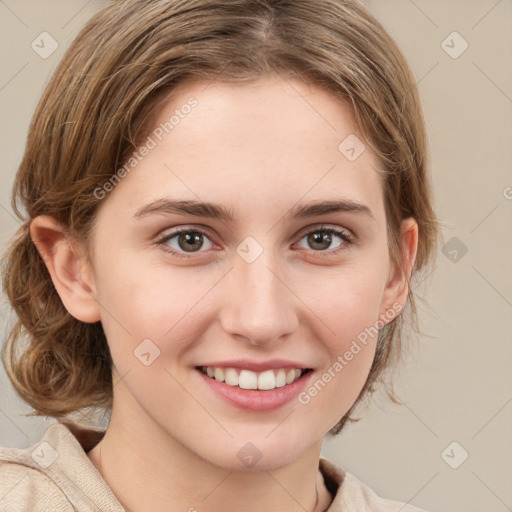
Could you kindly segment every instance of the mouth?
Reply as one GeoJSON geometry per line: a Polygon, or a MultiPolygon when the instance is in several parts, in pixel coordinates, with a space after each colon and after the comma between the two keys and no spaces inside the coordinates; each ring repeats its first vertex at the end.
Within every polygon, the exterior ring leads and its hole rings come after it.
{"type": "Polygon", "coordinates": [[[204,366],[195,367],[210,379],[228,386],[245,390],[270,391],[279,388],[285,388],[291,385],[313,370],[310,368],[296,368],[288,367],[269,369],[261,372],[257,372],[246,369],[204,366]]]}

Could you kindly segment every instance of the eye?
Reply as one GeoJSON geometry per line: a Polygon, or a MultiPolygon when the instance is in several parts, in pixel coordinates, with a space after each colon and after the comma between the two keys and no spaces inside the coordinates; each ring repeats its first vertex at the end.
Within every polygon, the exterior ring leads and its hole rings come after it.
{"type": "Polygon", "coordinates": [[[347,246],[353,243],[353,237],[347,232],[337,228],[321,226],[307,232],[302,236],[301,241],[305,239],[310,248],[314,249],[314,252],[328,252],[328,255],[336,254],[348,248],[347,246]],[[340,240],[334,247],[331,247],[336,238],[340,240]],[[330,247],[332,251],[327,251],[330,247]]]}
{"type": "MultiPolygon", "coordinates": [[[[207,232],[199,228],[187,228],[173,231],[164,235],[161,239],[157,241],[157,245],[162,246],[163,250],[170,253],[174,256],[182,258],[190,258],[192,254],[205,252],[215,246],[211,240],[207,232]]],[[[317,256],[326,257],[335,255],[347,249],[349,245],[353,243],[352,235],[341,229],[332,227],[321,226],[310,230],[303,234],[300,241],[305,239],[310,248],[316,253],[321,253],[326,252],[317,256]],[[334,247],[330,247],[337,238],[340,241],[334,247]]]]}
{"type": "Polygon", "coordinates": [[[204,252],[199,250],[204,247],[205,239],[207,240],[206,249],[212,248],[213,244],[205,231],[197,228],[192,229],[188,228],[175,231],[167,234],[156,243],[162,246],[164,250],[177,256],[187,258],[186,253],[191,253],[204,252]]]}

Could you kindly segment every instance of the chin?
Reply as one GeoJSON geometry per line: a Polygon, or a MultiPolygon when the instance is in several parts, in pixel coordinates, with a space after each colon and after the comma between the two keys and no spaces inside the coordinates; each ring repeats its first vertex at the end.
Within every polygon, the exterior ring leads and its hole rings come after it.
{"type": "Polygon", "coordinates": [[[210,444],[204,447],[209,453],[204,458],[214,465],[230,471],[273,471],[288,466],[310,450],[315,443],[319,444],[318,452],[320,450],[322,437],[316,441],[308,442],[311,438],[303,433],[298,432],[291,436],[284,423],[272,432],[272,428],[265,428],[265,434],[252,435],[249,431],[228,440],[224,439],[210,444]],[[218,448],[211,451],[214,446],[218,448]]]}

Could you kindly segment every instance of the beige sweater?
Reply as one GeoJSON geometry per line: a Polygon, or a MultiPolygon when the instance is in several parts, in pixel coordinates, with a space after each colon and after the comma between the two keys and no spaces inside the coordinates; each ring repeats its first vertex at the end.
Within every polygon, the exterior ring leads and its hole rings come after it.
{"type": "MultiPolygon", "coordinates": [[[[24,449],[0,448],[0,512],[93,512],[123,511],[123,508],[86,454],[103,436],[102,432],[78,428],[60,423],[55,423],[48,428],[41,442],[24,449]]],[[[380,498],[369,488],[353,476],[327,459],[320,458],[320,468],[327,486],[334,499],[327,512],[422,512],[419,508],[380,498]]]]}

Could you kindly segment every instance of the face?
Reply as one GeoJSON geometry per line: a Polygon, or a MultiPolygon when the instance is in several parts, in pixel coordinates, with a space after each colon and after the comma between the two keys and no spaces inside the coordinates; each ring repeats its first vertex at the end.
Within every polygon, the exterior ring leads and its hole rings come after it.
{"type": "Polygon", "coordinates": [[[248,456],[261,457],[258,467],[270,469],[288,464],[320,444],[325,433],[337,423],[355,401],[367,377],[375,353],[377,320],[396,316],[396,297],[389,285],[393,267],[389,258],[382,184],[378,160],[368,147],[360,154],[364,137],[357,131],[350,108],[326,92],[296,81],[268,78],[247,86],[195,82],[179,89],[162,110],[136,161],[117,186],[103,199],[90,242],[92,253],[93,292],[115,365],[114,414],[127,415],[132,423],[175,441],[186,450],[220,467],[241,469],[248,456]]]}

